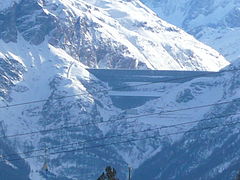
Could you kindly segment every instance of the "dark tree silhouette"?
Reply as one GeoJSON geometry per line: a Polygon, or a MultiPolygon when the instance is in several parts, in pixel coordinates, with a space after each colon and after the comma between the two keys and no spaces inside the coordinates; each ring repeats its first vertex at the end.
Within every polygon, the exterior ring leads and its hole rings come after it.
{"type": "Polygon", "coordinates": [[[105,168],[105,172],[101,174],[101,176],[96,180],[120,180],[116,177],[116,173],[117,174],[115,169],[110,166],[108,166],[105,168]]]}
{"type": "Polygon", "coordinates": [[[236,180],[240,180],[240,171],[239,171],[236,177],[236,180]]]}

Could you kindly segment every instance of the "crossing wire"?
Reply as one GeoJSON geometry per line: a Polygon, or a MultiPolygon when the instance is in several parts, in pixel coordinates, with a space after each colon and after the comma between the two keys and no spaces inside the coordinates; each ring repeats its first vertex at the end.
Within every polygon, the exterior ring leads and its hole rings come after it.
{"type": "MultiPolygon", "coordinates": [[[[72,126],[68,126],[56,128],[45,130],[41,130],[32,132],[16,134],[10,135],[0,136],[0,138],[12,138],[12,137],[28,135],[40,133],[44,133],[62,129],[66,129],[76,127],[86,126],[90,125],[99,124],[110,122],[112,122],[112,120],[106,120],[108,121],[94,122],[93,122],[85,124],[76,125],[72,126]]],[[[127,88],[132,87],[148,85],[150,84],[164,82],[168,82],[177,80],[188,79],[194,77],[202,77],[203,75],[207,75],[210,73],[214,73],[212,72],[206,72],[208,73],[204,73],[197,75],[192,76],[188,76],[181,78],[177,78],[164,81],[157,82],[153,82],[144,84],[129,86],[121,87],[114,89],[109,89],[112,91],[114,90],[127,88]]],[[[6,108],[18,106],[30,104],[44,102],[48,100],[49,99],[43,99],[45,100],[40,100],[27,102],[23,103],[8,105],[4,106],[0,106],[0,108],[6,108]]],[[[88,93],[85,93],[81,94],[74,94],[76,95],[63,96],[59,98],[54,98],[55,100],[67,98],[86,94],[88,93]]],[[[235,71],[239,71],[240,69],[233,69],[231,70],[225,70],[217,72],[213,72],[216,73],[221,73],[235,71]]],[[[138,118],[138,116],[134,117],[127,117],[126,119],[138,118]]],[[[109,90],[103,90],[102,92],[106,92],[109,90]]],[[[160,114],[158,113],[154,113],[151,115],[160,114]]],[[[141,118],[141,116],[143,117],[145,115],[139,115],[141,118]]],[[[122,118],[118,119],[116,120],[122,120],[122,118]]],[[[151,114],[146,114],[147,116],[151,114]]],[[[101,91],[98,91],[99,94],[101,91]]]]}
{"type": "MultiPolygon", "coordinates": [[[[185,122],[171,125],[157,127],[157,128],[146,129],[144,130],[127,133],[119,135],[108,136],[104,137],[96,138],[84,141],[82,141],[71,143],[61,145],[47,148],[49,150],[53,149],[62,148],[68,146],[77,145],[86,143],[93,142],[101,140],[109,139],[119,137],[123,137],[129,135],[146,132],[149,132],[157,130],[171,128],[194,123],[207,121],[215,119],[219,119],[222,118],[236,115],[240,114],[240,113],[235,113],[233,114],[228,114],[220,116],[218,116],[197,120],[185,122]]],[[[27,154],[41,151],[45,151],[47,149],[45,148],[41,148],[43,149],[38,149],[24,152],[9,154],[4,155],[4,158],[12,156],[27,154]]]]}
{"type": "MultiPolygon", "coordinates": [[[[225,102],[217,103],[206,105],[193,107],[176,110],[173,111],[177,112],[175,111],[186,110],[190,109],[206,107],[214,105],[230,103],[234,101],[227,101],[225,102]]],[[[34,101],[22,103],[10,105],[0,107],[1,108],[5,108],[17,106],[29,104],[43,102],[48,100],[37,100],[39,101],[34,101]]],[[[13,137],[30,134],[37,133],[43,133],[44,131],[46,132],[56,130],[56,129],[51,129],[49,130],[45,130],[34,132],[27,133],[23,134],[19,134],[7,136],[3,136],[0,138],[13,137]]],[[[174,112],[172,111],[166,111],[164,112],[154,113],[142,115],[131,117],[124,118],[126,119],[142,117],[146,116],[151,115],[159,114],[169,112],[174,112]]],[[[210,74],[208,73],[204,73],[204,74],[193,76],[188,76],[183,78],[179,78],[167,80],[169,81],[167,82],[177,80],[190,78],[193,77],[201,77],[204,75],[210,74]]],[[[133,87],[146,85],[156,83],[164,82],[166,81],[162,81],[158,82],[154,82],[132,86],[133,87]]],[[[56,99],[60,99],[77,96],[81,95],[85,95],[83,94],[78,94],[76,95],[68,96],[64,96],[60,98],[56,98],[56,99]]],[[[237,71],[240,69],[234,69],[232,70],[228,70],[216,72],[216,73],[220,73],[233,71],[237,71]]],[[[57,128],[57,129],[68,128],[72,128],[73,126],[69,127],[65,127],[57,128]]],[[[128,86],[124,87],[120,87],[119,89],[125,88],[129,88],[131,86],[128,86]]],[[[237,98],[234,100],[239,100],[239,98],[237,98]]],[[[105,90],[101,92],[104,92],[108,90],[105,90]]],[[[102,122],[97,122],[100,123],[104,123],[102,122]]],[[[89,125],[87,124],[86,124],[84,125],[89,125]]],[[[112,88],[111,91],[113,90],[112,88]]],[[[110,120],[109,122],[111,122],[110,120]]],[[[82,126],[81,124],[80,126],[82,126]]]]}
{"type": "MultiPolygon", "coordinates": [[[[218,125],[201,128],[192,129],[187,131],[178,131],[173,133],[169,133],[155,136],[147,136],[149,137],[131,139],[123,141],[109,143],[92,146],[67,150],[62,151],[58,151],[49,153],[49,155],[52,155],[65,153],[69,153],[91,149],[100,148],[113,145],[117,145],[122,144],[129,143],[137,141],[145,140],[150,139],[160,139],[160,138],[174,135],[188,133],[186,134],[191,133],[199,131],[211,130],[216,128],[219,127],[227,127],[235,125],[240,123],[239,121],[235,122],[218,125]]],[[[1,160],[0,162],[4,162],[8,161],[9,162],[22,160],[27,159],[35,158],[39,157],[43,157],[44,156],[43,154],[41,155],[31,156],[22,158],[8,159],[1,160]]]]}
{"type": "Polygon", "coordinates": [[[240,98],[235,98],[230,101],[226,101],[215,103],[203,105],[177,109],[151,113],[143,114],[135,116],[125,117],[121,117],[114,119],[105,120],[98,122],[91,122],[83,124],[74,125],[70,126],[66,126],[55,128],[42,130],[30,132],[24,133],[14,134],[10,135],[0,136],[0,138],[10,138],[22,136],[31,135],[41,133],[47,133],[64,129],[69,129],[79,127],[83,127],[93,125],[95,125],[107,123],[112,123],[128,119],[135,119],[145,117],[156,115],[165,115],[169,113],[184,111],[189,110],[204,108],[213,106],[227,104],[238,101],[240,100],[240,98]]]}
{"type": "MultiPolygon", "coordinates": [[[[170,79],[159,81],[146,83],[142,84],[127,86],[119,87],[105,90],[101,90],[97,92],[95,92],[95,94],[104,93],[111,91],[121,90],[124,89],[134,87],[144,86],[152,84],[163,83],[171,82],[173,81],[189,79],[194,78],[206,76],[210,74],[221,74],[226,72],[230,72],[239,71],[240,69],[232,69],[228,70],[224,70],[216,72],[205,72],[201,74],[196,75],[188,76],[177,78],[170,79]]],[[[0,106],[0,109],[7,108],[15,107],[25,105],[34,104],[39,103],[46,102],[50,99],[43,99],[41,100],[31,101],[27,102],[12,104],[7,105],[3,106],[0,106]]],[[[55,100],[59,100],[72,97],[76,97],[89,94],[89,92],[85,92],[85,93],[75,94],[73,95],[63,96],[56,98],[52,98],[55,100]]]]}
{"type": "MultiPolygon", "coordinates": [[[[232,114],[227,114],[220,116],[218,116],[207,118],[202,119],[198,120],[190,121],[176,124],[164,126],[162,126],[155,128],[147,129],[139,131],[132,132],[118,135],[109,136],[97,138],[92,139],[84,141],[82,141],[71,143],[61,145],[47,148],[48,150],[53,149],[60,148],[73,145],[82,144],[90,142],[94,142],[100,140],[108,139],[112,138],[125,136],[133,134],[147,132],[152,131],[169,128],[185,125],[199,122],[208,121],[214,119],[218,119],[222,118],[236,115],[240,114],[240,113],[236,113],[232,114]]],[[[16,155],[27,154],[35,152],[37,152],[41,151],[46,150],[46,146],[45,148],[28,151],[24,152],[18,153],[9,154],[5,155],[7,157],[16,155]]]]}

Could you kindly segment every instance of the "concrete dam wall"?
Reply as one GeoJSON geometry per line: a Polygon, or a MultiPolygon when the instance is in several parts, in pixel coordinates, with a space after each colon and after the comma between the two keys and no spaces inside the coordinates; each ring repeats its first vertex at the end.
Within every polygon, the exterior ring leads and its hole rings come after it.
{"type": "Polygon", "coordinates": [[[196,71],[180,71],[158,70],[126,70],[104,69],[88,69],[89,72],[102,81],[108,84],[108,86],[112,89],[109,93],[114,105],[122,109],[127,109],[137,107],[142,105],[148,101],[154,99],[158,98],[161,92],[173,86],[192,80],[196,78],[205,77],[211,77],[220,75],[216,72],[196,71]]]}

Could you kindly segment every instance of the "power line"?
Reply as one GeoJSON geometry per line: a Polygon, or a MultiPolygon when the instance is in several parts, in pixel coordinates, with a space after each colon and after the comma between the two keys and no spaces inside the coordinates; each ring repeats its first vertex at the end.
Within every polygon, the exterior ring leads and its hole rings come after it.
{"type": "MultiPolygon", "coordinates": [[[[207,121],[215,119],[219,119],[222,118],[236,115],[240,114],[240,113],[235,113],[233,114],[227,114],[220,116],[218,116],[207,118],[202,119],[198,120],[190,121],[176,124],[164,126],[148,129],[123,134],[110,136],[103,137],[91,139],[90,140],[80,141],[72,143],[65,144],[57,146],[47,148],[48,150],[62,148],[68,146],[83,144],[91,142],[93,142],[101,140],[109,139],[113,138],[122,137],[129,135],[132,135],[140,133],[155,131],[157,130],[171,128],[194,123],[207,121]]],[[[7,157],[19,155],[32,153],[46,150],[46,148],[41,148],[43,149],[37,149],[29,151],[19,153],[7,154],[1,157],[7,158],[5,157],[7,157]]]]}
{"type": "MultiPolygon", "coordinates": [[[[76,127],[92,125],[100,123],[99,124],[110,122],[112,122],[112,120],[106,120],[108,121],[94,122],[93,122],[85,124],[76,125],[72,126],[68,126],[56,128],[51,129],[47,130],[41,130],[32,132],[16,134],[12,135],[4,136],[0,136],[0,138],[12,138],[12,137],[28,135],[40,133],[44,133],[53,131],[63,129],[73,128],[76,127]]],[[[32,101],[23,103],[16,104],[4,106],[0,106],[0,108],[4,108],[17,106],[30,104],[34,103],[38,103],[47,101],[49,99],[45,99],[45,100],[32,101]]],[[[208,73],[204,73],[200,75],[191,76],[187,76],[187,77],[171,79],[166,81],[160,81],[163,82],[167,82],[175,80],[184,79],[192,77],[197,77],[209,74],[209,71],[208,73]]],[[[158,82],[153,82],[149,83],[143,84],[138,85],[121,87],[120,87],[116,89],[121,89],[126,88],[140,86],[156,83],[160,83],[158,82]]],[[[76,95],[63,96],[58,98],[53,98],[56,100],[61,99],[78,96],[83,95],[85,94],[76,94],[76,95]]],[[[236,71],[240,70],[240,69],[234,69],[232,70],[228,70],[216,72],[216,73],[220,73],[232,71],[236,71]]],[[[138,118],[138,116],[137,116],[133,117],[128,117],[125,119],[138,118]]],[[[152,113],[152,116],[153,115],[158,114],[160,113],[152,113]]],[[[144,117],[145,115],[139,115],[140,117],[144,117]]],[[[146,117],[147,116],[151,115],[151,114],[146,114],[146,117]]],[[[118,119],[116,120],[122,120],[122,118],[118,119]]],[[[108,90],[106,90],[101,91],[104,92],[108,90]]],[[[168,111],[166,112],[170,112],[172,111],[168,111]]],[[[101,92],[100,90],[98,93],[101,92]]],[[[86,94],[88,93],[84,93],[86,94]]],[[[210,104],[209,106],[211,106],[210,104]]]]}
{"type": "MultiPolygon", "coordinates": [[[[238,98],[231,101],[229,101],[217,103],[206,105],[193,107],[180,109],[167,111],[163,112],[153,113],[141,115],[131,117],[127,117],[124,119],[128,119],[142,117],[146,116],[159,114],[173,112],[179,111],[192,109],[206,107],[214,105],[224,104],[232,102],[235,100],[239,100],[239,98],[238,98]]],[[[3,136],[1,138],[11,137],[14,137],[24,135],[36,133],[41,133],[55,130],[57,129],[57,130],[61,129],[77,127],[75,126],[69,126],[67,127],[63,127],[53,129],[37,131],[28,133],[16,134],[17,135],[3,136]]],[[[17,105],[16,106],[23,104],[22,105],[30,103],[34,103],[43,102],[43,100],[38,100],[40,101],[35,101],[29,102],[18,104],[13,105],[13,106],[17,105]]],[[[180,79],[184,79],[189,78],[194,76],[189,76],[184,78],[171,79],[170,81],[180,79]]],[[[94,124],[109,122],[112,122],[112,120],[108,121],[106,121],[98,122],[94,123],[94,124]]],[[[67,96],[59,98],[57,99],[60,99],[70,97],[77,96],[79,95],[75,95],[71,96],[67,96]]],[[[83,126],[93,124],[93,123],[89,123],[85,124],[77,125],[78,126],[83,126]]],[[[140,86],[148,84],[153,84],[151,83],[147,83],[145,84],[137,85],[135,86],[140,86]]],[[[227,71],[220,71],[221,73],[227,71]]],[[[125,86],[129,88],[131,86],[125,86]]],[[[121,119],[116,119],[119,120],[124,118],[119,118],[121,119]]],[[[5,107],[10,107],[9,105],[5,107]]],[[[160,83],[158,82],[153,82],[156,83],[160,83]]],[[[237,69],[233,70],[236,71],[236,70],[237,69]]],[[[202,73],[201,77],[203,75],[202,73]]],[[[3,108],[4,107],[0,107],[1,108],[3,108]]],[[[232,69],[231,71],[233,71],[232,69]]],[[[206,72],[205,74],[207,74],[206,72]]],[[[124,88],[123,86],[122,88],[124,88]]],[[[106,91],[105,89],[104,91],[106,91]]]]}
{"type": "MultiPolygon", "coordinates": [[[[213,126],[201,128],[189,130],[187,131],[180,131],[172,133],[163,134],[158,136],[151,136],[143,138],[130,139],[130,140],[123,141],[110,143],[97,145],[93,146],[86,147],[82,148],[72,149],[68,150],[60,151],[49,153],[49,155],[52,155],[64,153],[68,153],[80,151],[88,149],[101,148],[107,146],[116,145],[138,141],[142,140],[151,139],[158,139],[163,137],[175,135],[179,134],[190,133],[200,131],[210,130],[219,127],[226,127],[235,125],[240,123],[238,120],[237,122],[229,123],[224,124],[220,125],[213,126]]],[[[44,156],[45,155],[37,155],[35,156],[31,156],[22,158],[8,159],[0,161],[1,162],[10,161],[8,162],[33,158],[44,156]]]]}
{"type": "MultiPolygon", "coordinates": [[[[84,141],[80,141],[72,143],[65,144],[57,146],[55,146],[48,148],[47,149],[53,149],[60,148],[67,146],[69,146],[73,145],[86,143],[99,140],[109,139],[111,138],[123,136],[131,134],[143,132],[148,131],[164,128],[168,128],[166,127],[158,127],[160,128],[149,129],[135,132],[119,135],[110,136],[97,138],[96,139],[92,139],[84,141]]],[[[4,155],[7,156],[11,156],[25,154],[41,151],[46,150],[46,147],[41,149],[39,149],[23,152],[10,154],[4,155]]]]}
{"type": "Polygon", "coordinates": [[[135,116],[126,117],[122,117],[114,119],[107,120],[99,122],[90,122],[88,123],[75,125],[71,126],[67,126],[55,128],[43,130],[36,131],[24,133],[15,134],[11,135],[0,136],[0,138],[11,138],[21,136],[36,134],[41,133],[46,133],[63,129],[67,129],[71,128],[82,127],[86,126],[102,124],[107,123],[120,121],[128,119],[132,119],[144,117],[155,115],[166,115],[166,113],[170,113],[177,112],[181,111],[190,110],[196,109],[209,107],[217,105],[221,105],[231,103],[235,101],[239,101],[240,99],[240,98],[236,98],[230,101],[226,101],[217,103],[208,104],[199,106],[193,106],[191,107],[178,109],[172,110],[163,111],[159,112],[143,114],[135,116]]]}
{"type": "MultiPolygon", "coordinates": [[[[69,129],[74,128],[87,126],[94,125],[102,124],[112,122],[114,122],[126,119],[130,119],[137,118],[137,115],[136,117],[134,116],[130,116],[132,117],[128,117],[124,118],[124,117],[113,120],[109,120],[97,122],[96,120],[96,122],[92,122],[83,124],[77,124],[70,126],[66,126],[55,128],[42,130],[30,132],[24,133],[14,134],[10,135],[0,136],[0,138],[12,138],[16,137],[29,135],[41,133],[48,133],[54,131],[65,129],[69,129]]],[[[161,116],[163,117],[157,117],[160,118],[178,118],[176,117],[167,117],[161,116]]],[[[168,114],[163,114],[166,115],[168,114]]]]}
{"type": "MultiPolygon", "coordinates": [[[[136,85],[119,87],[105,90],[101,90],[97,92],[96,93],[96,94],[100,93],[104,93],[104,92],[120,90],[133,87],[145,86],[147,85],[161,83],[172,82],[172,81],[188,79],[199,77],[206,76],[213,73],[218,74],[224,73],[227,72],[239,71],[240,69],[234,69],[230,70],[226,70],[215,72],[205,72],[201,74],[191,76],[187,76],[179,78],[176,78],[165,80],[153,82],[141,84],[136,85]]],[[[41,100],[32,101],[26,102],[13,104],[2,106],[0,106],[0,109],[14,107],[31,104],[34,104],[44,102],[46,102],[50,99],[43,99],[41,100]]],[[[86,93],[82,93],[73,95],[63,96],[56,98],[53,99],[55,100],[59,100],[67,98],[80,96],[89,94],[89,92],[84,92],[86,93]]]]}
{"type": "MultiPolygon", "coordinates": [[[[139,131],[128,133],[123,134],[119,135],[116,135],[104,137],[92,139],[89,140],[66,144],[53,147],[48,148],[48,149],[52,149],[61,148],[67,146],[75,145],[77,144],[81,144],[85,143],[92,142],[99,140],[109,139],[112,138],[125,136],[127,135],[139,133],[152,131],[157,130],[169,128],[173,127],[177,127],[178,126],[190,124],[198,122],[206,121],[219,118],[228,117],[234,115],[240,114],[240,113],[235,113],[233,114],[228,114],[221,116],[219,116],[208,118],[203,119],[199,120],[190,121],[176,124],[166,126],[156,127],[158,128],[147,129],[139,131]]],[[[46,148],[42,148],[44,149],[40,149],[24,152],[4,155],[10,157],[11,156],[15,155],[26,154],[41,151],[46,150],[46,148]]]]}
{"type": "Polygon", "coordinates": [[[120,142],[106,144],[102,144],[97,146],[92,146],[83,148],[68,150],[64,151],[60,151],[51,153],[49,154],[52,155],[61,153],[65,153],[78,151],[84,149],[90,149],[94,148],[107,146],[117,144],[127,143],[141,140],[152,139],[160,139],[158,138],[163,137],[173,135],[185,133],[189,133],[193,132],[206,130],[213,129],[219,127],[226,127],[238,124],[240,123],[238,120],[237,122],[224,124],[223,125],[219,125],[208,127],[196,129],[191,130],[187,131],[181,131],[173,133],[164,134],[164,135],[155,136],[151,136],[143,138],[134,139],[120,142]]]}

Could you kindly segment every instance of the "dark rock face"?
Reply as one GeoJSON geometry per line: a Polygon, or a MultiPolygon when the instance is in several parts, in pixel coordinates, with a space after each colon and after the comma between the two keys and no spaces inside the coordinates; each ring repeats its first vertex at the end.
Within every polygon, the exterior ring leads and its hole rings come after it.
{"type": "Polygon", "coordinates": [[[13,81],[18,80],[20,80],[21,77],[24,72],[25,71],[23,66],[17,61],[13,59],[5,58],[0,58],[0,97],[2,97],[8,100],[9,100],[8,95],[9,91],[14,85],[13,81]]]}
{"type": "Polygon", "coordinates": [[[0,12],[0,39],[7,43],[10,42],[16,42],[17,40],[17,31],[16,27],[15,10],[15,6],[13,7],[14,11],[0,12]]]}
{"type": "Polygon", "coordinates": [[[135,69],[137,64],[137,60],[133,58],[124,56],[123,54],[128,54],[128,48],[125,46],[111,39],[105,39],[101,37],[101,32],[97,29],[101,26],[90,19],[86,16],[81,17],[66,17],[72,19],[67,19],[63,20],[59,23],[57,28],[51,33],[50,43],[54,46],[59,47],[63,49],[76,59],[77,59],[87,66],[95,68],[101,66],[101,61],[105,61],[105,67],[114,68],[135,69]]]}
{"type": "Polygon", "coordinates": [[[7,43],[10,42],[17,42],[17,36],[19,32],[27,42],[28,41],[32,44],[37,45],[44,41],[45,38],[49,33],[52,30],[56,27],[55,19],[54,17],[50,15],[45,13],[41,6],[39,5],[37,1],[33,0],[29,1],[30,0],[23,0],[18,4],[16,4],[12,7],[8,9],[1,12],[0,13],[0,39],[5,40],[3,41],[7,43]]]}
{"type": "Polygon", "coordinates": [[[185,89],[184,91],[179,94],[177,99],[175,100],[180,103],[181,102],[187,102],[195,98],[194,97],[192,94],[191,89],[185,89]]]}
{"type": "MultiPolygon", "coordinates": [[[[13,179],[22,180],[30,180],[29,177],[30,169],[29,167],[24,160],[19,157],[21,156],[16,155],[6,158],[1,158],[0,161],[0,176],[1,180],[15,180],[13,179]],[[11,161],[9,161],[5,159],[9,159],[11,161]]],[[[10,142],[8,142],[4,140],[1,139],[0,142],[0,155],[5,156],[10,154],[14,154],[17,152],[14,152],[12,147],[9,146],[10,142]]]]}
{"type": "MultiPolygon", "coordinates": [[[[37,0],[24,0],[10,8],[0,12],[0,39],[7,43],[12,42],[17,42],[18,33],[27,41],[34,45],[39,45],[45,40],[46,36],[49,36],[49,41],[52,45],[63,49],[76,59],[80,60],[81,62],[90,67],[98,67],[100,60],[106,61],[107,66],[113,68],[117,67],[130,69],[135,68],[137,64],[137,60],[123,55],[128,53],[128,48],[112,40],[105,40],[101,37],[101,33],[97,29],[100,25],[87,18],[86,16],[81,17],[77,17],[70,15],[65,19],[61,19],[45,12],[43,6],[37,0]]],[[[62,8],[57,6],[53,8],[59,9],[62,12],[62,8]]],[[[90,9],[92,7],[86,7],[90,9]]]]}

